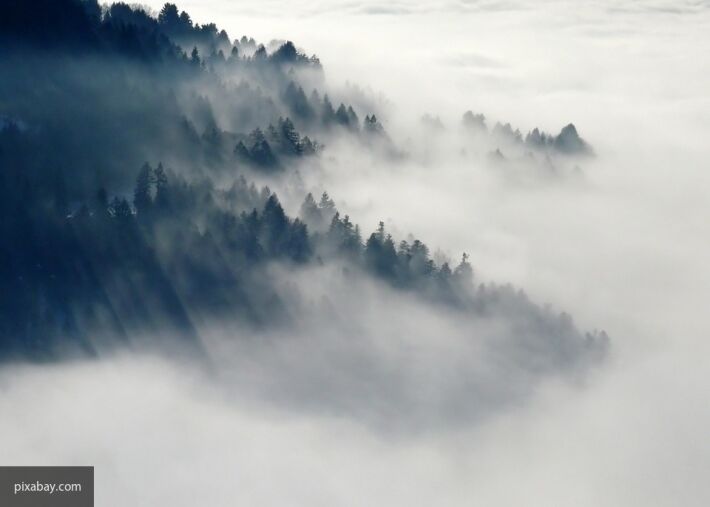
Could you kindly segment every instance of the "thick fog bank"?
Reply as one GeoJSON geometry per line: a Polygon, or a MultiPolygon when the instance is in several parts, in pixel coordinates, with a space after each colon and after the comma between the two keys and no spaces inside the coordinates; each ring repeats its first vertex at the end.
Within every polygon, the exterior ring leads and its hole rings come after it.
{"type": "Polygon", "coordinates": [[[373,432],[354,419],[313,412],[299,412],[241,395],[239,389],[221,390],[201,374],[152,359],[127,358],[53,367],[14,367],[0,374],[0,408],[5,415],[0,421],[3,460],[16,464],[92,464],[96,466],[96,503],[116,507],[128,504],[173,505],[256,503],[263,505],[361,505],[365,503],[396,505],[470,505],[471,499],[491,505],[570,503],[577,505],[705,505],[707,442],[701,438],[710,415],[701,393],[688,388],[703,380],[692,373],[700,360],[674,355],[687,367],[680,371],[663,361],[646,362],[625,373],[605,369],[581,396],[579,390],[550,382],[532,402],[499,414],[480,426],[450,428],[414,438],[373,432]],[[660,404],[653,401],[679,389],[688,394],[660,404]]]}
{"type": "Polygon", "coordinates": [[[571,318],[531,304],[524,295],[505,287],[489,286],[478,293],[473,311],[434,303],[369,280],[345,267],[333,266],[326,268],[313,268],[292,274],[282,267],[275,270],[289,319],[286,324],[256,332],[228,323],[209,323],[200,331],[214,375],[221,382],[251,397],[299,412],[331,415],[354,420],[377,432],[399,435],[439,432],[448,428],[472,427],[531,398],[542,383],[554,379],[581,388],[607,355],[607,337],[576,332],[571,318]]]}
{"type": "Polygon", "coordinates": [[[470,254],[476,283],[511,282],[539,302],[571,313],[579,329],[605,328],[613,339],[612,355],[590,371],[585,356],[554,347],[547,332],[518,335],[509,329],[516,318],[528,323],[538,315],[527,304],[485,319],[455,311],[363,277],[352,283],[338,266],[272,269],[289,323],[258,333],[232,322],[198,326],[210,367],[188,366],[137,354],[55,365],[4,365],[0,371],[0,446],[4,463],[96,465],[97,505],[142,505],[461,505],[704,506],[710,503],[710,455],[707,357],[710,351],[707,303],[710,299],[708,174],[710,117],[710,68],[700,55],[710,52],[710,6],[705,2],[408,2],[386,7],[370,2],[185,2],[179,4],[201,22],[219,21],[233,38],[245,34],[264,40],[290,39],[322,59],[328,84],[350,100],[357,96],[345,83],[349,80],[387,99],[381,118],[388,135],[407,156],[359,152],[351,140],[331,139],[319,162],[277,182],[284,206],[295,215],[306,191],[328,191],[341,211],[370,232],[381,219],[398,240],[412,234],[426,242],[440,260],[470,254]],[[491,162],[487,151],[461,150],[461,116],[467,110],[485,114],[489,125],[508,122],[525,132],[536,127],[555,134],[572,121],[597,156],[573,162],[581,171],[555,177],[491,162]],[[443,132],[422,134],[420,120],[424,113],[440,117],[443,132]]]}

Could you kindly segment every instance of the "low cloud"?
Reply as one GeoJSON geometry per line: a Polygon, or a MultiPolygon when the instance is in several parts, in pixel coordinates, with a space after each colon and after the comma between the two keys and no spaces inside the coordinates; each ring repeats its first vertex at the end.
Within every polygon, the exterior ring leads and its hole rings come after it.
{"type": "MultiPolygon", "coordinates": [[[[514,284],[494,294],[504,302],[493,316],[457,311],[331,265],[292,270],[276,265],[263,275],[279,281],[284,312],[293,318],[263,330],[223,321],[198,325],[208,362],[189,365],[139,352],[57,365],[5,365],[0,374],[0,444],[5,462],[16,464],[94,464],[97,468],[97,504],[119,506],[144,503],[152,505],[461,505],[704,506],[710,502],[707,392],[708,302],[707,165],[708,71],[692,56],[709,51],[707,3],[679,6],[667,1],[638,5],[478,2],[402,5],[363,19],[362,11],[378,7],[347,2],[240,4],[216,1],[183,4],[201,23],[219,19],[234,37],[244,32],[264,40],[287,37],[322,57],[328,84],[336,88],[348,80],[384,93],[392,105],[379,116],[399,155],[362,149],[353,139],[329,138],[320,162],[305,162],[295,173],[278,181],[280,200],[295,216],[306,192],[328,191],[344,213],[370,233],[381,219],[396,239],[421,238],[440,259],[457,260],[464,251],[471,256],[476,284],[514,284]],[[550,164],[561,171],[540,171],[540,153],[532,164],[502,144],[479,143],[461,127],[461,115],[468,109],[526,132],[536,128],[555,134],[572,121],[598,156],[581,160],[554,155],[550,164]],[[548,330],[530,326],[542,315],[544,323],[559,322],[582,349],[583,331],[603,327],[613,339],[607,362],[557,345],[548,330]],[[443,130],[421,128],[419,120],[424,113],[438,117],[443,130]],[[558,315],[563,309],[575,317],[572,331],[558,315]],[[498,148],[509,164],[490,163],[498,148]],[[680,29],[677,11],[692,12],[680,29]],[[522,287],[535,305],[515,296],[522,287]]],[[[344,89],[339,94],[369,108],[382,102],[344,89]]]]}

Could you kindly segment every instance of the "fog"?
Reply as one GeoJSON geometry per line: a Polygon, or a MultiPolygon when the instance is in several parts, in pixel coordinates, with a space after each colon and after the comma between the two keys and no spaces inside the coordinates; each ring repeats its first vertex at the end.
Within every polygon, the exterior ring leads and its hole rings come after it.
{"type": "Polygon", "coordinates": [[[275,265],[271,274],[291,292],[308,296],[284,299],[300,317],[291,326],[256,335],[234,323],[211,323],[198,329],[208,352],[207,365],[185,365],[148,354],[114,354],[106,358],[53,365],[4,365],[0,371],[0,439],[3,461],[15,464],[95,464],[97,505],[480,505],[698,506],[710,503],[710,457],[707,355],[710,330],[705,313],[710,298],[708,173],[710,121],[710,62],[710,5],[706,2],[414,2],[383,5],[372,2],[232,2],[212,0],[179,3],[199,22],[217,21],[233,38],[245,34],[261,40],[288,39],[322,59],[329,88],[353,99],[350,83],[363,88],[395,145],[409,154],[400,159],[359,151],[351,141],[332,139],[319,162],[283,182],[279,192],[287,210],[296,213],[304,192],[328,190],[340,209],[369,232],[382,220],[398,240],[412,234],[455,262],[463,251],[471,256],[476,282],[509,282],[524,289],[533,301],[571,313],[579,330],[606,329],[612,341],[608,357],[598,365],[553,358],[541,339],[506,342],[506,318],[475,322],[369,281],[346,284],[338,267],[312,267],[307,273],[287,273],[275,265]],[[542,174],[530,165],[502,166],[490,163],[487,146],[477,152],[459,124],[466,109],[485,114],[489,125],[509,122],[524,133],[536,127],[554,134],[571,121],[597,156],[580,160],[558,157],[559,173],[542,174]],[[434,135],[419,124],[423,114],[439,116],[446,130],[434,135]]]}

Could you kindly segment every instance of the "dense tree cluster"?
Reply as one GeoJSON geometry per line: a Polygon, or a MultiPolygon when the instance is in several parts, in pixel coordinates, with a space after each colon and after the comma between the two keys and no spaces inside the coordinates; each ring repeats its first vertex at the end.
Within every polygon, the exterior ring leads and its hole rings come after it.
{"type": "Polygon", "coordinates": [[[270,124],[264,133],[260,128],[254,129],[249,135],[239,141],[234,148],[234,153],[238,160],[248,163],[255,167],[265,169],[276,169],[284,166],[280,159],[284,157],[300,157],[314,155],[320,151],[321,147],[317,142],[311,141],[309,137],[300,135],[289,118],[279,118],[276,126],[270,124]]]}
{"type": "Polygon", "coordinates": [[[515,129],[508,123],[504,124],[497,122],[489,133],[485,116],[481,114],[476,114],[468,110],[462,117],[462,124],[466,130],[479,134],[489,135],[497,143],[517,147],[523,147],[530,150],[541,151],[545,152],[550,151],[568,155],[592,155],[593,151],[590,145],[580,137],[575,126],[571,123],[564,127],[557,136],[543,132],[536,128],[529,132],[523,137],[519,129],[515,129]]]}
{"type": "MultiPolygon", "coordinates": [[[[283,94],[283,99],[293,115],[300,120],[310,125],[316,125],[322,128],[337,126],[343,127],[348,130],[355,133],[368,130],[370,120],[369,116],[361,123],[358,115],[352,106],[341,102],[336,109],[327,93],[322,97],[315,89],[308,98],[302,87],[291,81],[283,94]]],[[[383,130],[382,126],[378,123],[378,129],[383,130]]]]}
{"type": "MultiPolygon", "coordinates": [[[[233,41],[213,24],[197,25],[173,4],[166,4],[155,19],[140,8],[119,2],[101,9],[95,0],[36,0],[5,5],[0,20],[0,237],[0,355],[17,354],[39,357],[67,348],[92,354],[94,335],[125,342],[144,333],[163,334],[196,344],[195,325],[216,317],[237,318],[253,326],[273,325],[290,317],[267,266],[278,262],[293,267],[329,262],[428,299],[433,304],[449,304],[477,317],[514,307],[522,327],[533,325],[542,333],[560,337],[570,347],[595,346],[604,336],[583,336],[568,322],[532,304],[524,295],[509,288],[473,284],[473,270],[466,254],[455,267],[435,263],[426,244],[416,239],[396,242],[382,223],[368,236],[346,215],[342,215],[327,192],[317,200],[308,193],[297,217],[288,217],[277,196],[267,187],[258,188],[243,175],[286,168],[298,159],[317,154],[322,148],[312,133],[327,135],[330,129],[385,143],[388,137],[375,114],[367,114],[361,122],[353,107],[341,103],[335,108],[329,96],[315,90],[308,96],[300,83],[317,82],[321,66],[317,58],[304,56],[290,41],[269,49],[246,37],[233,41]]],[[[579,138],[571,125],[549,143],[573,152],[579,138]]]]}
{"type": "Polygon", "coordinates": [[[479,113],[474,113],[470,111],[465,112],[462,119],[462,123],[465,128],[473,130],[483,131],[487,131],[486,120],[484,115],[479,113]]]}
{"type": "Polygon", "coordinates": [[[229,313],[257,325],[285,318],[279,296],[263,267],[274,260],[298,265],[314,262],[341,262],[401,289],[413,290],[437,303],[445,302],[477,312],[496,307],[497,297],[512,298],[528,312],[539,312],[522,294],[491,286],[474,291],[473,271],[466,254],[453,270],[446,262],[437,267],[427,246],[419,240],[395,242],[382,223],[363,242],[360,227],[338,212],[333,200],[324,192],[318,203],[310,193],[306,196],[298,219],[288,217],[275,194],[266,187],[258,189],[241,177],[228,189],[218,189],[207,180],[190,182],[159,164],[154,168],[146,163],[138,170],[131,198],[119,195],[111,197],[101,188],[91,201],[68,203],[60,173],[37,186],[20,179],[9,180],[7,172],[2,172],[2,238],[6,238],[0,245],[0,348],[6,353],[39,354],[70,345],[91,352],[89,337],[94,331],[125,339],[140,330],[161,328],[189,340],[193,337],[193,321],[229,313]]]}
{"type": "Polygon", "coordinates": [[[276,260],[301,264],[317,258],[340,258],[400,286],[411,286],[436,272],[425,246],[417,241],[410,247],[403,243],[395,254],[392,239],[385,235],[382,224],[364,245],[358,228],[347,217],[341,218],[329,196],[325,192],[317,205],[309,193],[302,208],[303,219],[287,217],[277,197],[266,186],[260,190],[241,177],[227,190],[218,190],[207,180],[190,183],[159,164],[154,168],[146,163],[138,170],[132,196],[111,196],[101,188],[91,201],[68,203],[61,174],[35,185],[18,176],[2,171],[2,240],[0,244],[1,276],[0,346],[6,351],[25,352],[51,350],[56,336],[71,337],[81,347],[88,347],[87,335],[93,331],[110,331],[117,336],[129,336],[131,329],[163,325],[189,337],[192,317],[223,311],[241,310],[248,321],[259,322],[268,310],[270,320],[278,316],[278,299],[259,267],[276,260]],[[275,307],[265,310],[259,301],[269,298],[275,307]],[[307,223],[312,224],[315,232],[311,235],[307,223]]]}
{"type": "Polygon", "coordinates": [[[341,102],[335,109],[327,93],[317,91],[324,87],[319,60],[301,53],[290,40],[276,44],[269,50],[246,36],[231,41],[227,33],[212,24],[199,25],[173,4],[166,4],[155,19],[139,6],[117,3],[100,8],[95,0],[55,0],[10,3],[0,18],[0,96],[4,97],[2,115],[23,128],[19,133],[0,130],[0,144],[14,144],[13,149],[0,150],[0,162],[24,167],[25,172],[41,174],[46,166],[59,163],[61,171],[71,171],[67,192],[76,199],[100,185],[128,187],[125,167],[134,167],[146,160],[163,160],[178,171],[225,172],[243,165],[259,169],[284,168],[283,157],[315,155],[325,146],[316,140],[341,132],[359,133],[362,125],[354,108],[341,102]],[[57,23],[45,15],[56,15],[57,23]],[[21,136],[20,143],[10,140],[21,136]]]}

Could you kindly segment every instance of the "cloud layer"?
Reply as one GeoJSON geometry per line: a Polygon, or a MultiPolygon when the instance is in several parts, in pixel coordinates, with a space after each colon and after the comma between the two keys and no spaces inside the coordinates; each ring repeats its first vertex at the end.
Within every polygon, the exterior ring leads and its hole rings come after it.
{"type": "Polygon", "coordinates": [[[180,3],[200,22],[219,20],[234,38],[245,33],[263,40],[288,38],[322,58],[330,86],[344,88],[347,80],[383,93],[389,102],[385,126],[400,145],[421,156],[396,164],[356,154],[349,145],[333,143],[319,172],[304,172],[282,199],[295,211],[305,190],[328,189],[342,210],[372,229],[381,218],[400,238],[411,232],[450,257],[470,253],[480,281],[510,281],[557,309],[570,310],[582,329],[603,325],[615,340],[611,361],[587,378],[567,374],[540,379],[518,364],[530,365],[506,348],[502,357],[517,367],[491,361],[496,351],[475,349],[497,341],[462,342],[465,324],[443,312],[427,313],[415,302],[364,286],[347,295],[334,274],[322,271],[313,287],[284,274],[283,281],[311,294],[312,314],[284,334],[319,344],[318,354],[307,353],[281,336],[260,336],[255,346],[226,346],[224,338],[245,332],[232,327],[203,330],[216,366],[210,374],[152,358],[118,357],[90,363],[2,368],[0,381],[0,444],[5,462],[97,465],[97,503],[104,505],[284,505],[512,505],[701,506],[710,503],[707,384],[708,325],[705,306],[710,297],[707,173],[710,69],[698,56],[710,52],[708,3],[659,1],[635,3],[441,2],[402,3],[383,9],[373,3],[327,2],[211,2],[180,3]],[[527,129],[554,131],[572,121],[595,147],[599,157],[582,165],[582,179],[518,178],[454,151],[460,115],[468,108],[527,129]],[[439,144],[415,127],[423,113],[439,114],[448,132],[439,144]],[[308,317],[324,313],[323,289],[337,289],[332,320],[316,322],[308,317]],[[349,305],[363,320],[350,323],[341,311],[349,305]],[[398,321],[388,321],[381,308],[390,304],[398,321]],[[364,345],[350,340],[359,335],[375,342],[364,345]]]}

